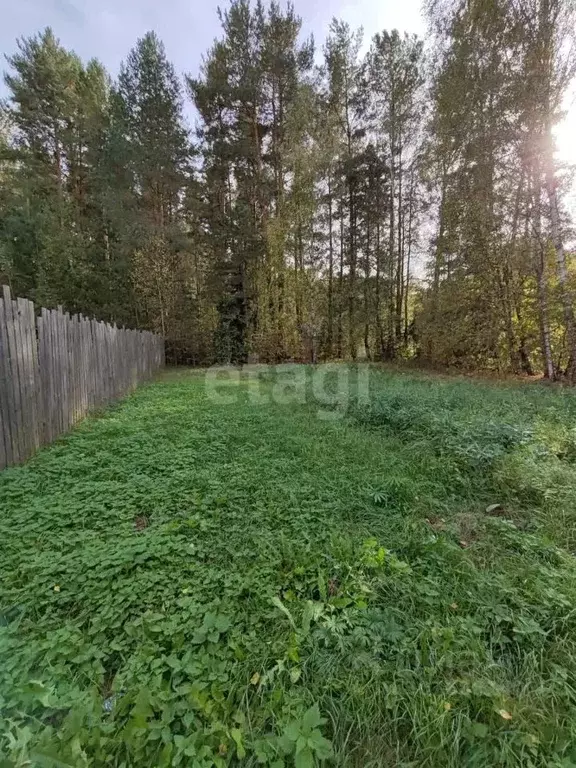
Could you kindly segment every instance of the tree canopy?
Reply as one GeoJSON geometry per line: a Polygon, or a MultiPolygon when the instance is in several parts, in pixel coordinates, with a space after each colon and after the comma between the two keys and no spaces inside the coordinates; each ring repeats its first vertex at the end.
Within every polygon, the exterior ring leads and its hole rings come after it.
{"type": "Polygon", "coordinates": [[[557,163],[552,135],[574,74],[575,0],[431,0],[427,7],[431,27],[427,39],[382,29],[364,46],[361,33],[335,18],[318,50],[291,5],[235,0],[220,14],[221,34],[205,55],[200,71],[180,79],[154,31],[138,40],[113,79],[98,61],[85,62],[62,46],[51,29],[19,41],[17,52],[8,58],[5,80],[9,93],[0,118],[0,280],[34,301],[160,332],[165,336],[169,361],[193,363],[341,359],[393,360],[414,357],[435,364],[576,379],[575,266],[567,247],[571,223],[562,204],[570,173],[557,163]]]}

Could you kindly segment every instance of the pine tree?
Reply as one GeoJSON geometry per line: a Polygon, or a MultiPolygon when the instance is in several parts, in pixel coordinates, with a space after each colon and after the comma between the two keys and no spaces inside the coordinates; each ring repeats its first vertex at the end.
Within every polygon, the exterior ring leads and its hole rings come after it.
{"type": "MultiPolygon", "coordinates": [[[[218,284],[220,326],[219,335],[222,359],[244,361],[250,353],[271,357],[287,352],[288,341],[284,326],[289,313],[289,275],[287,271],[287,247],[290,227],[287,204],[290,151],[288,128],[295,105],[301,98],[301,80],[312,64],[312,49],[309,43],[299,46],[297,40],[301,24],[290,5],[284,14],[274,2],[267,10],[259,3],[252,10],[247,0],[236,0],[221,16],[223,39],[215,44],[204,64],[200,80],[189,79],[189,87],[204,124],[202,132],[206,185],[205,220],[215,253],[214,281],[218,284]]],[[[294,296],[298,295],[298,280],[295,276],[294,296]]],[[[294,263],[295,273],[300,264],[298,254],[294,263]]]]}
{"type": "Polygon", "coordinates": [[[154,33],[150,32],[137,42],[121,69],[118,82],[116,113],[116,148],[127,162],[129,173],[127,180],[132,186],[133,199],[131,229],[128,239],[131,244],[133,285],[140,316],[150,327],[166,336],[171,336],[178,290],[183,290],[179,277],[181,255],[187,244],[182,225],[183,198],[190,174],[190,147],[183,121],[181,87],[173,67],[167,59],[163,45],[154,33]]]}
{"type": "Polygon", "coordinates": [[[94,294],[98,258],[92,245],[98,212],[94,210],[92,194],[98,149],[95,142],[105,120],[108,82],[103,69],[96,61],[84,67],[78,57],[64,50],[48,28],[41,35],[20,41],[18,53],[7,60],[13,71],[4,77],[10,92],[7,113],[12,135],[10,157],[13,194],[7,203],[3,220],[4,253],[9,263],[15,289],[48,303],[62,303],[71,309],[89,310],[97,299],[94,294]]]}
{"type": "Polygon", "coordinates": [[[420,207],[417,195],[419,189],[421,130],[425,113],[423,86],[424,80],[423,43],[415,36],[401,35],[396,30],[375,35],[367,59],[366,70],[368,97],[371,108],[372,128],[388,158],[390,191],[388,198],[388,262],[387,266],[388,284],[388,330],[385,354],[388,358],[395,356],[398,346],[407,340],[408,328],[406,313],[410,275],[409,262],[414,241],[415,220],[420,207]]]}
{"type": "Polygon", "coordinates": [[[165,333],[169,360],[192,362],[345,358],[388,359],[416,355],[433,363],[531,374],[540,367],[549,378],[576,376],[575,271],[565,245],[569,222],[551,135],[576,68],[573,53],[575,0],[428,0],[432,34],[426,57],[421,39],[389,30],[374,35],[367,53],[361,56],[361,34],[337,19],[331,23],[321,66],[314,67],[314,47],[292,5],[234,0],[220,15],[222,33],[207,54],[198,77],[185,81],[198,113],[198,147],[192,146],[183,117],[183,91],[161,42],[151,31],[135,44],[114,83],[96,60],[86,63],[62,47],[50,30],[20,41],[6,76],[9,97],[0,121],[0,277],[22,296],[165,333]],[[415,262],[425,252],[429,270],[423,281],[415,262]]]}

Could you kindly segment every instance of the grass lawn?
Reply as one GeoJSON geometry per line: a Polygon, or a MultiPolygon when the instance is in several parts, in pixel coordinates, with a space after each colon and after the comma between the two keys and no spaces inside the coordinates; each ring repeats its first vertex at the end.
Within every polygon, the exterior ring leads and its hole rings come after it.
{"type": "Polygon", "coordinates": [[[314,370],[298,369],[306,376],[307,402],[259,402],[279,389],[274,372],[222,386],[231,403],[211,399],[202,372],[172,371],[97,418],[90,419],[21,468],[0,473],[0,766],[188,766],[196,768],[234,764],[308,767],[318,764],[350,766],[511,766],[576,767],[576,462],[576,394],[539,385],[500,385],[413,374],[372,371],[369,401],[352,398],[322,409],[313,400],[314,370]]]}

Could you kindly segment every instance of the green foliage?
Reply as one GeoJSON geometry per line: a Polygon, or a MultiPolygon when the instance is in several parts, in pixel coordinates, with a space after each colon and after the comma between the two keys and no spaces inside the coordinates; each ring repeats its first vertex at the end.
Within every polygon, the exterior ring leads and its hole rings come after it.
{"type": "Polygon", "coordinates": [[[157,35],[151,31],[135,42],[114,82],[96,60],[85,63],[62,46],[51,30],[20,40],[5,75],[8,97],[0,112],[0,281],[40,303],[161,332],[166,339],[168,361],[186,363],[348,359],[389,360],[418,357],[437,365],[528,374],[544,371],[551,380],[572,372],[576,351],[573,311],[576,277],[572,261],[556,246],[569,229],[558,202],[552,131],[573,73],[574,2],[555,0],[526,8],[509,0],[429,1],[431,36],[426,46],[417,36],[377,29],[364,53],[361,32],[338,18],[331,21],[318,65],[313,42],[291,4],[234,0],[218,14],[221,32],[204,56],[199,71],[186,77],[186,90],[199,118],[194,142],[184,119],[184,88],[157,35]],[[430,269],[422,281],[422,255],[430,269]]]}
{"type": "Polygon", "coordinates": [[[419,166],[423,64],[423,42],[393,33],[376,36],[370,57],[360,57],[361,33],[336,20],[330,25],[323,66],[315,66],[313,40],[304,38],[302,20],[291,6],[235,0],[219,14],[222,33],[205,55],[199,72],[185,80],[200,119],[194,146],[184,121],[182,85],[155,32],[144,35],[129,52],[114,83],[96,60],[85,64],[61,45],[51,30],[20,40],[18,54],[8,59],[7,130],[2,123],[0,150],[0,280],[10,283],[14,291],[43,303],[161,332],[165,337],[170,362],[245,362],[254,356],[267,361],[357,358],[362,338],[364,355],[375,359],[413,352],[411,259],[421,212],[419,166]]]}
{"type": "MultiPolygon", "coordinates": [[[[109,77],[97,60],[83,64],[76,55],[65,50],[49,28],[42,34],[20,41],[18,53],[8,60],[11,70],[4,76],[10,93],[6,108],[7,140],[2,136],[0,161],[3,181],[0,197],[0,279],[11,284],[15,294],[26,295],[47,306],[62,304],[68,309],[162,332],[175,347],[185,333],[182,326],[193,321],[195,328],[210,332],[209,306],[201,319],[198,293],[203,287],[203,276],[198,263],[189,259],[190,239],[187,229],[193,224],[193,205],[184,205],[193,182],[188,134],[183,124],[181,86],[158,38],[151,32],[138,42],[122,67],[118,82],[112,88],[109,77]]],[[[199,331],[187,330],[188,352],[197,355],[199,331]]]]}
{"type": "Polygon", "coordinates": [[[560,119],[562,103],[575,71],[573,40],[576,4],[557,0],[519,5],[515,2],[474,0],[464,4],[434,0],[426,4],[431,27],[436,30],[436,65],[432,80],[433,105],[424,166],[431,193],[435,189],[438,217],[429,264],[429,281],[422,292],[415,332],[422,357],[437,364],[529,374],[542,370],[549,379],[571,377],[571,359],[575,357],[572,311],[575,280],[573,264],[564,255],[560,230],[553,222],[549,207],[561,185],[554,178],[560,167],[554,157],[553,127],[560,119]],[[508,66],[508,55],[514,59],[514,67],[508,66]]]}
{"type": "MultiPolygon", "coordinates": [[[[403,764],[456,766],[557,766],[574,762],[576,704],[570,682],[576,673],[573,606],[576,599],[574,478],[573,437],[576,407],[572,393],[535,386],[517,387],[372,371],[371,403],[350,409],[348,419],[315,419],[315,405],[257,404],[241,380],[235,404],[219,405],[207,398],[203,376],[182,369],[142,389],[98,419],[90,419],[21,468],[6,470],[0,477],[0,751],[4,765],[306,766],[403,764]]],[[[259,385],[271,393],[275,382],[264,380],[259,385]]]]}
{"type": "Polygon", "coordinates": [[[0,211],[0,235],[5,262],[4,270],[16,293],[26,294],[46,303],[64,303],[69,309],[90,311],[101,300],[97,293],[102,275],[96,244],[102,237],[102,220],[94,214],[98,209],[98,177],[108,98],[108,78],[102,66],[94,60],[84,66],[76,55],[65,50],[48,28],[41,34],[19,42],[18,52],[8,60],[12,70],[4,78],[12,96],[6,110],[10,140],[2,158],[6,173],[0,211]]]}

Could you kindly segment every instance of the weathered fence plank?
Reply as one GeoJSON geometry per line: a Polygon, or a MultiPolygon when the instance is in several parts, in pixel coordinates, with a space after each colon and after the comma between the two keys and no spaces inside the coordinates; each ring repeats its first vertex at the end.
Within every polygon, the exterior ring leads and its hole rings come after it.
{"type": "Polygon", "coordinates": [[[60,308],[53,310],[41,309],[37,318],[33,303],[22,298],[13,299],[8,288],[4,285],[0,302],[0,469],[21,463],[33,455],[40,446],[52,442],[88,413],[127,393],[164,366],[164,344],[162,338],[149,332],[130,330],[76,315],[71,316],[60,308]]]}
{"type": "Polygon", "coordinates": [[[30,368],[31,374],[33,405],[33,451],[35,451],[41,446],[43,423],[43,406],[41,394],[39,361],[38,354],[38,346],[36,328],[36,320],[33,302],[27,301],[27,316],[29,340],[31,359],[30,368]]]}
{"type": "Polygon", "coordinates": [[[18,367],[18,352],[16,340],[15,320],[13,310],[13,303],[8,287],[3,286],[4,319],[6,332],[8,357],[7,361],[9,388],[11,395],[11,417],[13,448],[16,461],[20,461],[26,452],[23,443],[23,431],[21,410],[20,377],[18,367]]]}
{"type": "Polygon", "coordinates": [[[3,428],[1,432],[2,453],[0,457],[0,461],[6,466],[14,462],[13,454],[12,437],[13,426],[11,422],[12,410],[12,398],[8,354],[8,342],[6,334],[6,330],[4,310],[4,299],[0,297],[0,418],[3,428]]]}

